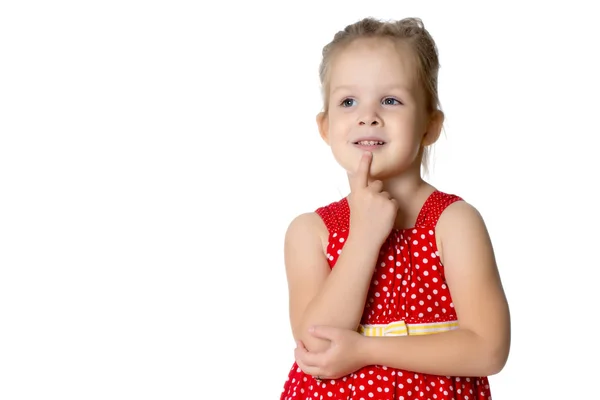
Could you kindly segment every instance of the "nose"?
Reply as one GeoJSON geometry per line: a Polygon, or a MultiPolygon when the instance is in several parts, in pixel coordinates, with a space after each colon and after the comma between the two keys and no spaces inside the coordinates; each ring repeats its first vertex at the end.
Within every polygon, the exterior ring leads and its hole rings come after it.
{"type": "Polygon", "coordinates": [[[358,120],[358,124],[361,126],[382,126],[383,122],[377,113],[373,110],[365,110],[358,120]]]}
{"type": "Polygon", "coordinates": [[[381,124],[379,118],[375,117],[371,118],[363,118],[359,120],[359,125],[364,126],[364,125],[375,126],[380,126],[381,124]]]}

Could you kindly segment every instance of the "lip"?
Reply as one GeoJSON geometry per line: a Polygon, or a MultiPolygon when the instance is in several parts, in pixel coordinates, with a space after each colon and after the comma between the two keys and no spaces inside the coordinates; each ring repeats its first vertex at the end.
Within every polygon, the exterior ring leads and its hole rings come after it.
{"type": "Polygon", "coordinates": [[[362,137],[352,142],[353,145],[358,148],[362,150],[370,150],[368,151],[376,150],[380,149],[384,147],[386,143],[386,141],[379,137],[375,136],[370,136],[368,137],[362,137]],[[380,145],[363,145],[357,144],[362,141],[370,141],[381,142],[384,144],[380,145]]]}
{"type": "Polygon", "coordinates": [[[375,136],[369,136],[367,137],[361,137],[353,141],[353,144],[356,144],[357,142],[364,141],[373,141],[384,142],[385,145],[385,139],[384,141],[381,137],[375,136]]]}

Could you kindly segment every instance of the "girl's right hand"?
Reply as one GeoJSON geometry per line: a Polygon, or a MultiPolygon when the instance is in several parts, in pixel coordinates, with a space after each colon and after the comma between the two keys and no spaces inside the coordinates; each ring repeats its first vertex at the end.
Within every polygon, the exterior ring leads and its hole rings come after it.
{"type": "Polygon", "coordinates": [[[360,161],[356,173],[351,176],[350,181],[351,194],[347,197],[350,209],[350,235],[357,236],[368,243],[372,243],[380,248],[388,237],[394,225],[398,209],[398,205],[388,192],[382,191],[383,187],[383,183],[378,180],[369,183],[369,174],[371,163],[373,156],[371,152],[365,152],[360,161]]]}

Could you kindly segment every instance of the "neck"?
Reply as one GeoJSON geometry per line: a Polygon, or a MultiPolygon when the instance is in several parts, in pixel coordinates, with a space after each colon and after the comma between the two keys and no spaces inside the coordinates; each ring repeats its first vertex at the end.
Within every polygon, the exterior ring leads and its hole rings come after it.
{"type": "Polygon", "coordinates": [[[432,187],[422,179],[420,171],[420,162],[415,162],[407,169],[402,172],[403,173],[378,178],[383,182],[383,190],[387,191],[398,202],[401,211],[403,205],[410,205],[419,197],[421,193],[431,191],[432,187]]]}
{"type": "Polygon", "coordinates": [[[420,165],[417,166],[396,176],[380,179],[383,183],[383,190],[389,193],[397,202],[399,207],[395,224],[395,228],[400,229],[404,229],[413,227],[419,213],[426,199],[436,189],[431,185],[423,180],[420,174],[420,165]]]}

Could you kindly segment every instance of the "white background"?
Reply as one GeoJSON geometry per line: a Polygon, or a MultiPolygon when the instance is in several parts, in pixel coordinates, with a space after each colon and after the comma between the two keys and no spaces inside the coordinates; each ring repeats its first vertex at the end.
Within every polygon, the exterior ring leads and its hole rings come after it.
{"type": "Polygon", "coordinates": [[[321,106],[317,74],[321,48],[344,26],[366,16],[392,19],[420,16],[438,43],[441,58],[440,95],[447,118],[444,134],[434,149],[431,182],[443,191],[459,194],[481,211],[489,227],[512,311],[513,341],[509,362],[500,375],[491,377],[494,399],[553,399],[598,397],[598,291],[598,205],[594,194],[600,170],[598,160],[599,27],[591,7],[579,2],[509,4],[381,1],[330,1],[312,5],[275,1],[200,2],[164,1],[43,2],[5,1],[0,8],[0,399],[277,399],[293,360],[293,342],[288,322],[283,250],[284,229],[295,215],[339,199],[347,190],[346,178],[317,134],[314,118],[321,106]]]}

